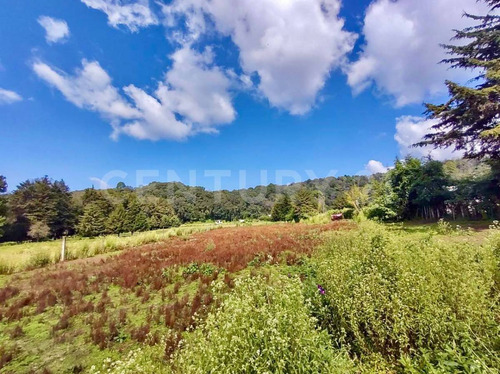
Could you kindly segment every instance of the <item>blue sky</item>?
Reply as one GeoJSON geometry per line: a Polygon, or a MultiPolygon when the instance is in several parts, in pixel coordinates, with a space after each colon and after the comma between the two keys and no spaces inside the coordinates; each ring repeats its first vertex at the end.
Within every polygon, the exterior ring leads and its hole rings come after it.
{"type": "Polygon", "coordinates": [[[410,149],[408,145],[418,140],[433,122],[422,118],[423,101],[443,101],[446,97],[444,79],[467,80],[471,73],[452,71],[437,63],[445,56],[438,44],[449,41],[453,29],[469,25],[461,15],[463,11],[482,12],[485,7],[474,0],[382,0],[353,2],[334,0],[179,0],[159,2],[107,0],[78,0],[0,1],[0,146],[4,155],[0,160],[0,173],[6,176],[11,190],[22,180],[48,175],[55,179],[64,179],[73,190],[125,181],[128,185],[170,180],[176,175],[184,182],[216,189],[212,170],[221,170],[223,188],[230,189],[273,182],[289,183],[297,179],[384,171],[397,158],[409,153],[441,159],[460,156],[448,150],[410,149]],[[240,179],[240,169],[246,172],[246,180],[240,179]],[[190,169],[197,179],[189,181],[190,169]],[[267,178],[261,178],[262,169],[267,171],[267,178]]]}

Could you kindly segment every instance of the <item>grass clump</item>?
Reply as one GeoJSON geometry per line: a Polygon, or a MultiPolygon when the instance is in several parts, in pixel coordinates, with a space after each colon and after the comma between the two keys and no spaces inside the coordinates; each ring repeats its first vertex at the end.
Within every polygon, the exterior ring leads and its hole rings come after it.
{"type": "Polygon", "coordinates": [[[209,315],[203,325],[192,334],[188,335],[182,345],[182,349],[174,359],[174,370],[184,373],[295,373],[346,373],[350,371],[351,364],[343,355],[332,350],[328,334],[315,328],[316,320],[309,315],[308,304],[303,295],[301,282],[296,278],[291,279],[283,276],[271,275],[269,279],[263,276],[239,278],[235,282],[234,291],[224,298],[219,309],[209,315]]]}

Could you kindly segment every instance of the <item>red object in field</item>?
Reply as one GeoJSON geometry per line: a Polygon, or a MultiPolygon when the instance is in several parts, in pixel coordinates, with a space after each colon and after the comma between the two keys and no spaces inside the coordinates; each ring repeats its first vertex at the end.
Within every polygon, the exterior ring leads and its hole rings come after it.
{"type": "Polygon", "coordinates": [[[337,214],[332,214],[331,216],[331,220],[333,221],[342,220],[343,218],[343,214],[341,213],[337,214]]]}

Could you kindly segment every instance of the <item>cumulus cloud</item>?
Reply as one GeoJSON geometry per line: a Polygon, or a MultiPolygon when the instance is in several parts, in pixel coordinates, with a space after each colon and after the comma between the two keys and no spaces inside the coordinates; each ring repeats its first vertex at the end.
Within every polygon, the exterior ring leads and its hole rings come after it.
{"type": "Polygon", "coordinates": [[[135,32],[140,28],[158,24],[158,19],[150,8],[148,0],[131,1],[129,0],[80,0],[86,5],[91,8],[102,11],[107,15],[109,25],[116,28],[120,25],[126,26],[130,31],[135,32]]]}
{"type": "Polygon", "coordinates": [[[415,157],[425,157],[429,156],[433,159],[442,161],[446,160],[459,158],[463,155],[461,152],[453,151],[453,148],[435,148],[431,146],[420,147],[416,148],[412,147],[412,145],[422,140],[424,135],[432,131],[430,128],[438,122],[432,119],[427,119],[422,117],[408,116],[403,116],[398,118],[397,118],[395,139],[398,144],[401,156],[404,157],[408,155],[411,155],[415,157]]]}
{"type": "Polygon", "coordinates": [[[134,85],[129,85],[123,88],[124,95],[115,87],[106,71],[96,62],[82,61],[83,67],[72,75],[57,71],[45,63],[37,62],[32,67],[38,76],[59,90],[67,100],[79,107],[97,112],[109,120],[114,131],[112,135],[115,139],[122,133],[136,138],[153,140],[164,139],[182,140],[189,136],[202,132],[207,133],[217,132],[218,126],[232,122],[236,116],[229,90],[231,81],[219,68],[213,65],[213,57],[210,50],[199,53],[187,46],[178,50],[172,55],[173,65],[154,93],[150,94],[134,85]]]}
{"type": "Polygon", "coordinates": [[[22,100],[22,97],[17,93],[16,92],[0,88],[0,105],[5,104],[11,104],[22,100]]]}
{"type": "Polygon", "coordinates": [[[50,43],[64,42],[69,37],[70,33],[69,28],[66,21],[45,16],[40,16],[38,19],[38,23],[44,28],[46,33],[45,37],[47,42],[50,43]]]}
{"type": "Polygon", "coordinates": [[[381,161],[371,160],[365,165],[365,169],[367,173],[371,175],[374,174],[381,173],[385,173],[392,168],[390,167],[384,166],[381,161]]]}
{"type": "Polygon", "coordinates": [[[101,113],[105,117],[111,119],[123,119],[138,118],[140,115],[139,111],[128,103],[120,94],[117,88],[112,85],[111,78],[98,62],[91,62],[84,60],[82,62],[82,69],[77,70],[74,75],[69,75],[58,71],[43,62],[34,62],[33,69],[39,77],[60,91],[68,101],[81,108],[87,109],[101,113]]]}
{"type": "Polygon", "coordinates": [[[258,89],[269,101],[271,105],[298,115],[303,114],[311,109],[331,70],[341,65],[347,53],[352,50],[356,35],[343,29],[344,22],[339,16],[340,0],[292,0],[286,1],[264,0],[241,0],[237,1],[217,0],[174,0],[172,3],[163,7],[167,26],[173,26],[180,18],[188,31],[188,34],[175,34],[181,43],[190,43],[208,30],[207,17],[218,32],[230,37],[239,50],[240,64],[245,74],[258,76],[258,89]]]}
{"type": "Polygon", "coordinates": [[[377,0],[368,7],[364,20],[363,31],[365,42],[358,60],[347,67],[348,82],[355,93],[359,93],[374,83],[380,91],[395,98],[395,105],[402,106],[413,103],[419,103],[428,98],[446,93],[445,79],[465,82],[473,76],[473,72],[460,69],[449,69],[448,65],[438,63],[448,56],[440,45],[449,43],[454,34],[453,30],[470,26],[475,22],[463,16],[464,12],[475,14],[482,14],[488,10],[484,3],[467,0],[401,0],[397,1],[387,0],[377,0]]]}

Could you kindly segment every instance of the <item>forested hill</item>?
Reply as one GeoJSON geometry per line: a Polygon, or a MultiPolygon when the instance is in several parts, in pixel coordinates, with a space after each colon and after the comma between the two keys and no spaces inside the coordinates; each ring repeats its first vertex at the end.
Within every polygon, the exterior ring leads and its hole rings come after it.
{"type": "MultiPolygon", "coordinates": [[[[277,221],[297,221],[331,210],[343,210],[346,216],[359,215],[383,221],[397,221],[411,219],[465,218],[470,219],[500,218],[500,170],[498,164],[467,160],[449,161],[444,163],[427,159],[421,160],[409,157],[404,160],[397,160],[393,168],[386,173],[369,176],[349,176],[321,178],[282,186],[273,184],[238,190],[208,191],[201,187],[187,186],[178,182],[163,183],[155,182],[143,187],[133,188],[119,183],[116,188],[104,190],[89,189],[71,192],[65,181],[55,181],[47,177],[24,181],[11,194],[0,194],[0,241],[40,240],[50,237],[59,237],[65,233],[93,236],[114,233],[132,232],[171,227],[187,222],[214,220],[263,219],[277,221]]],[[[5,193],[6,179],[0,176],[5,193]]]]}
{"type": "Polygon", "coordinates": [[[146,196],[150,195],[168,199],[182,221],[196,221],[210,219],[232,220],[242,218],[257,218],[270,214],[273,205],[279,195],[286,194],[293,197],[300,189],[305,188],[312,191],[316,191],[318,202],[326,209],[343,208],[343,203],[339,198],[354,185],[366,186],[370,179],[366,176],[343,176],[338,178],[332,177],[315,179],[283,186],[272,184],[237,190],[208,191],[201,187],[191,187],[178,182],[163,183],[153,182],[147,186],[136,189],[138,195],[146,196]]]}

